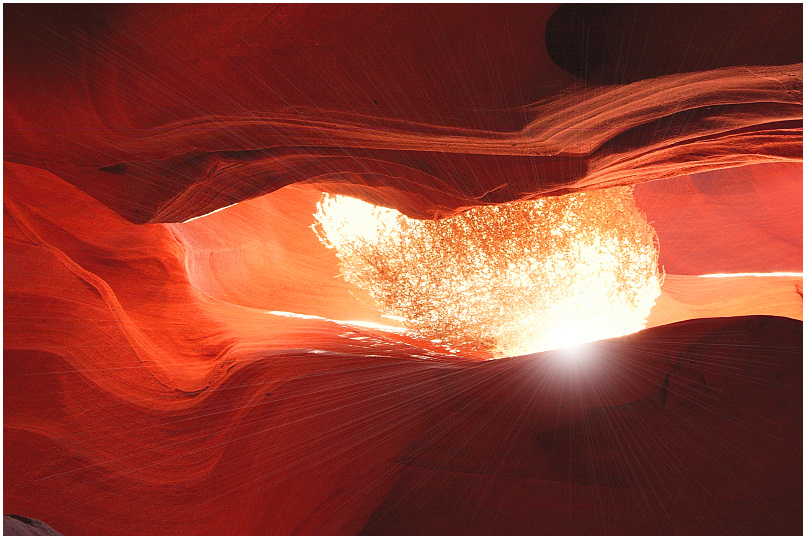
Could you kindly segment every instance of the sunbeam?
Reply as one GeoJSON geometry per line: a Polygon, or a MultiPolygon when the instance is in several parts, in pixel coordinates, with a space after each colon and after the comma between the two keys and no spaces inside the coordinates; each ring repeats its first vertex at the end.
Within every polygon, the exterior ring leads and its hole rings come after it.
{"type": "Polygon", "coordinates": [[[5,4],[4,19],[3,328],[3,535],[257,536],[803,535],[803,9],[801,4],[151,4],[5,4]]]}
{"type": "Polygon", "coordinates": [[[402,318],[404,324],[427,339],[438,339],[458,348],[487,351],[498,357],[521,355],[634,333],[645,327],[646,318],[660,293],[662,278],[658,268],[658,236],[635,205],[630,188],[615,188],[515,203],[474,208],[459,215],[439,220],[413,220],[394,210],[378,207],[350,197],[325,195],[318,205],[315,229],[322,243],[338,253],[343,278],[368,292],[382,306],[385,314],[402,318]]]}

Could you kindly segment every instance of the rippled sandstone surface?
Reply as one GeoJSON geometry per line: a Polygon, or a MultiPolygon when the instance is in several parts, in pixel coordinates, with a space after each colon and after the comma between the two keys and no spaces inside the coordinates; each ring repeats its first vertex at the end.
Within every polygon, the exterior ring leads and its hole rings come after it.
{"type": "MultiPolygon", "coordinates": [[[[696,69],[632,69],[615,83],[559,66],[543,37],[557,6],[136,6],[85,8],[4,6],[4,512],[32,517],[66,534],[709,533],[799,534],[802,530],[802,233],[802,63],[785,55],[740,57],[744,40],[768,43],[752,32],[763,22],[791,26],[781,9],[720,14],[724,23],[746,23],[735,44],[719,43],[713,55],[691,35],[696,69]],[[616,185],[635,185],[635,199],[657,231],[666,280],[644,332],[574,350],[488,361],[451,354],[389,326],[367,294],[338,278],[338,262],[309,229],[322,191],[358,196],[420,218],[442,217],[479,205],[616,185]],[[772,273],[780,276],[701,277],[707,274],[772,273]]],[[[669,55],[676,45],[658,38],[645,43],[646,62],[669,55]]]]}

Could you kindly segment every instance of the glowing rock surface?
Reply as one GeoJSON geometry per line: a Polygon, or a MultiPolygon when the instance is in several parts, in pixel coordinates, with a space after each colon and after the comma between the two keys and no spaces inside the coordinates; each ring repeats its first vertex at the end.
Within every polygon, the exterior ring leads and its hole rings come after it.
{"type": "MultiPolygon", "coordinates": [[[[802,272],[802,69],[802,6],[729,6],[702,18],[704,35],[684,12],[662,6],[610,22],[615,30],[634,26],[641,65],[625,62],[617,83],[583,79],[555,62],[544,38],[559,8],[550,5],[212,6],[4,6],[4,511],[38,520],[65,534],[485,534],[800,534],[802,530],[802,276],[702,278],[703,274],[802,272]],[[310,230],[322,191],[355,197],[419,218],[447,217],[474,207],[633,185],[637,205],[657,232],[666,276],[644,331],[576,349],[489,361],[451,353],[381,317],[371,296],[339,277],[339,260],[310,230]],[[721,23],[735,45],[707,41],[721,23]]],[[[597,67],[619,75],[605,57],[597,67]]]]}

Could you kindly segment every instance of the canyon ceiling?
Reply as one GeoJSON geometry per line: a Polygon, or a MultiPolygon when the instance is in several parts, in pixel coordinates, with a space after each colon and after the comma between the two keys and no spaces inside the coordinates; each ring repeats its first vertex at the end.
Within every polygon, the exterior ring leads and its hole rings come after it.
{"type": "Polygon", "coordinates": [[[802,5],[787,5],[179,5],[4,5],[3,344],[4,512],[39,519],[64,534],[802,534],[803,184],[802,5]],[[323,192],[356,197],[418,219],[445,218],[481,206],[627,186],[657,233],[663,285],[643,331],[579,348],[491,360],[451,352],[380,317],[372,297],[340,277],[339,260],[310,229],[323,192]]]}

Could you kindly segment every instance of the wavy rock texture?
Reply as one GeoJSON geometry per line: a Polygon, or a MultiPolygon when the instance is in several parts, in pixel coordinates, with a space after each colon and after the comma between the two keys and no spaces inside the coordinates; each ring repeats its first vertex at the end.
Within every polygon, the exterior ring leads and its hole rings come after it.
{"type": "MultiPolygon", "coordinates": [[[[748,66],[726,53],[706,71],[668,71],[609,86],[579,80],[553,63],[541,37],[555,6],[135,6],[4,8],[4,511],[38,519],[65,534],[709,533],[798,534],[802,531],[802,276],[705,278],[710,273],[802,272],[802,64],[748,66]],[[309,226],[321,190],[356,195],[421,218],[448,215],[467,206],[633,183],[638,203],[657,228],[666,281],[644,332],[575,349],[486,362],[445,353],[379,317],[369,296],[338,279],[337,258],[319,244],[309,226]]],[[[646,47],[649,62],[662,44],[646,47]]]]}
{"type": "Polygon", "coordinates": [[[496,202],[583,187],[624,184],[767,161],[802,160],[802,65],[738,67],[666,75],[622,86],[588,88],[557,67],[539,45],[541,32],[554,6],[497,9],[493,6],[370,9],[302,6],[275,8],[252,6],[213,16],[209,9],[175,6],[158,15],[150,6],[116,6],[70,14],[48,8],[14,9],[10,31],[7,69],[13,74],[5,104],[5,157],[15,162],[42,167],[71,182],[134,223],[182,221],[295,182],[315,179],[351,190],[417,217],[433,217],[475,204],[496,202]],[[428,16],[437,19],[431,28],[420,24],[428,16]],[[41,20],[56,28],[44,33],[41,20]],[[525,75],[506,85],[520,69],[525,75]]]}

